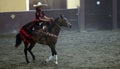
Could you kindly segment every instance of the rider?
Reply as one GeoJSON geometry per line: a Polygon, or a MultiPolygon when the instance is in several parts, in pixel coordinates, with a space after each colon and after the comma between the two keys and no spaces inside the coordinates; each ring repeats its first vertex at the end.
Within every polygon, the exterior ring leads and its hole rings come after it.
{"type": "MultiPolygon", "coordinates": [[[[39,2],[35,5],[32,6],[36,8],[36,12],[35,15],[36,17],[34,21],[39,25],[41,26],[43,24],[44,25],[44,23],[47,23],[48,26],[52,21],[52,19],[46,16],[45,15],[43,11],[41,10],[45,7],[49,5],[45,4],[42,4],[41,2],[39,2]]],[[[43,31],[46,27],[46,26],[42,26],[43,31]]]]}
{"type": "Polygon", "coordinates": [[[46,26],[41,26],[45,24],[45,23],[50,24],[52,20],[48,17],[46,16],[45,15],[43,11],[42,10],[46,5],[47,7],[47,4],[43,4],[40,2],[39,1],[36,5],[32,5],[36,8],[36,14],[35,12],[36,19],[34,21],[24,25],[24,26],[21,27],[20,32],[20,36],[25,42],[30,43],[30,42],[32,39],[31,34],[32,36],[32,31],[40,28],[41,29],[42,27],[43,31],[46,29],[46,26]]]}

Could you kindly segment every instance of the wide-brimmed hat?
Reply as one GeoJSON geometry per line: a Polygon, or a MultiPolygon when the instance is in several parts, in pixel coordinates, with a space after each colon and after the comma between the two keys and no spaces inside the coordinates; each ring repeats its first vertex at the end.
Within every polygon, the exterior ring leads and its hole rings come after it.
{"type": "Polygon", "coordinates": [[[41,2],[37,2],[39,3],[33,5],[33,7],[37,7],[44,6],[49,6],[46,4],[42,4],[41,2]]]}

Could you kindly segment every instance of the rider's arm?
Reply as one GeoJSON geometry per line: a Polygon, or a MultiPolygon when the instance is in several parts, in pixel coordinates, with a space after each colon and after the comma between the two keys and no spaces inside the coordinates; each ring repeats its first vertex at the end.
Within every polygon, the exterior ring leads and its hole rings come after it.
{"type": "Polygon", "coordinates": [[[43,18],[40,17],[39,19],[42,21],[46,21],[45,22],[50,20],[43,18]]]}
{"type": "Polygon", "coordinates": [[[52,19],[46,16],[44,16],[44,18],[49,20],[52,19]]]}
{"type": "Polygon", "coordinates": [[[50,21],[51,19],[45,16],[44,17],[40,17],[40,20],[45,21],[50,21]]]}

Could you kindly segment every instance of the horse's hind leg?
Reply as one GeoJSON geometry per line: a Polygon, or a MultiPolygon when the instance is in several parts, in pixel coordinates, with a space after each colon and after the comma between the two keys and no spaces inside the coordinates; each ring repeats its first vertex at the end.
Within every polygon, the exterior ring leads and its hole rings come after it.
{"type": "Polygon", "coordinates": [[[28,63],[29,63],[28,57],[27,54],[28,43],[26,43],[24,42],[25,45],[24,52],[27,64],[28,63]]]}
{"type": "Polygon", "coordinates": [[[35,43],[31,43],[28,49],[28,50],[32,56],[34,62],[35,58],[35,57],[31,50],[32,50],[32,49],[35,45],[35,43]]]}

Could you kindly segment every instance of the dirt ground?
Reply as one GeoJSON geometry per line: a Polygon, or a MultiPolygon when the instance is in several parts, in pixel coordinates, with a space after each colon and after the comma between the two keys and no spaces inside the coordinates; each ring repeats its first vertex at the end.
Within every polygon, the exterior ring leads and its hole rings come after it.
{"type": "Polygon", "coordinates": [[[120,69],[120,31],[100,31],[88,32],[84,32],[68,31],[64,31],[62,32],[61,32],[57,43],[56,45],[56,49],[58,53],[59,64],[57,65],[54,64],[53,61],[49,62],[48,64],[44,64],[42,63],[45,59],[51,55],[51,52],[48,46],[37,44],[32,50],[36,57],[36,60],[33,64],[32,59],[30,53],[29,56],[29,60],[31,60],[31,62],[30,64],[26,64],[23,50],[24,48],[23,44],[18,48],[17,49],[14,47],[15,41],[15,35],[0,35],[0,69],[120,69]]]}

